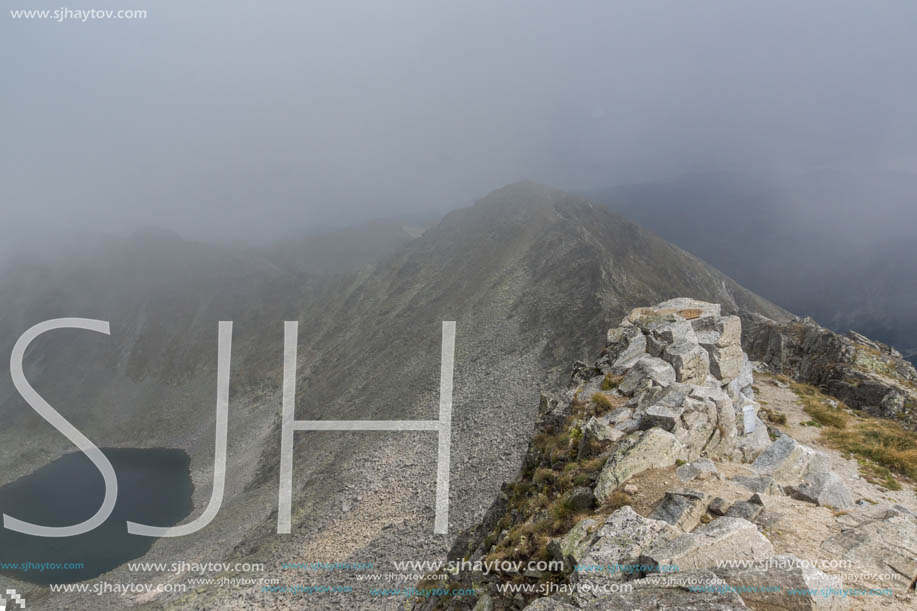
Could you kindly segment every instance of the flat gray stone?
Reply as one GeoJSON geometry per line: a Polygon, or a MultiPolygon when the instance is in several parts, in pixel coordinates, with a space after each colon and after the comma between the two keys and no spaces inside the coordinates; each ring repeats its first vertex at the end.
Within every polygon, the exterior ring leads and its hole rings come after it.
{"type": "Polygon", "coordinates": [[[706,514],[709,497],[703,493],[695,491],[676,491],[667,493],[655,508],[649,517],[657,520],[661,520],[687,531],[692,530],[699,525],[702,517],[706,514]]]}
{"type": "Polygon", "coordinates": [[[713,571],[729,585],[737,590],[745,603],[757,611],[842,611],[849,608],[849,599],[836,595],[822,595],[822,591],[840,591],[844,586],[842,579],[827,574],[814,567],[811,563],[792,555],[779,555],[768,559],[759,567],[719,569],[713,571]],[[789,589],[812,592],[812,594],[787,595],[789,589]],[[777,594],[767,591],[776,586],[781,587],[781,593],[777,594]]]}
{"type": "Polygon", "coordinates": [[[650,428],[657,427],[670,432],[674,431],[678,425],[684,408],[681,407],[673,409],[662,405],[652,405],[645,410],[641,421],[641,428],[650,428]]]}
{"type": "Polygon", "coordinates": [[[725,582],[710,571],[687,571],[674,574],[654,575],[631,582],[633,590],[626,593],[615,593],[601,598],[583,607],[588,611],[635,610],[654,611],[743,611],[749,609],[736,592],[725,586],[725,582]],[[713,588],[709,591],[697,591],[690,588],[703,588],[708,586],[713,588]]]}
{"type": "Polygon", "coordinates": [[[690,533],[685,534],[666,542],[652,546],[641,555],[640,563],[652,566],[677,566],[680,571],[709,568],[716,565],[717,561],[742,560],[757,562],[773,556],[773,546],[758,530],[754,524],[742,518],[720,517],[690,533]]]}
{"type": "Polygon", "coordinates": [[[848,514],[838,518],[838,523],[844,528],[841,532],[825,540],[822,544],[822,551],[833,557],[852,561],[856,571],[874,574],[897,574],[901,576],[901,580],[872,582],[873,587],[891,587],[895,592],[904,593],[917,579],[917,517],[907,509],[880,505],[851,510],[848,514]]]}
{"type": "Polygon", "coordinates": [[[731,506],[726,512],[726,516],[731,517],[742,518],[753,522],[763,510],[764,506],[746,501],[738,501],[731,506]]]}
{"type": "Polygon", "coordinates": [[[676,470],[676,474],[682,482],[688,482],[696,479],[702,481],[709,479],[717,474],[718,471],[714,463],[709,458],[702,458],[680,466],[676,470]]]}
{"type": "Polygon", "coordinates": [[[578,570],[574,570],[570,576],[571,583],[590,587],[580,587],[574,595],[575,600],[582,604],[592,600],[601,595],[601,584],[620,582],[635,577],[633,570],[637,565],[636,560],[644,548],[655,543],[671,539],[682,534],[679,529],[663,521],[646,518],[638,514],[629,506],[625,506],[609,515],[605,522],[596,533],[594,541],[588,553],[581,563],[578,570]]]}
{"type": "Polygon", "coordinates": [[[734,482],[744,487],[753,492],[772,495],[781,493],[781,489],[777,483],[772,477],[766,476],[752,476],[736,475],[729,479],[734,482]]]}
{"type": "Polygon", "coordinates": [[[832,472],[816,472],[807,474],[801,485],[787,487],[787,492],[792,498],[836,509],[846,509],[855,505],[849,490],[841,477],[832,472]]]}

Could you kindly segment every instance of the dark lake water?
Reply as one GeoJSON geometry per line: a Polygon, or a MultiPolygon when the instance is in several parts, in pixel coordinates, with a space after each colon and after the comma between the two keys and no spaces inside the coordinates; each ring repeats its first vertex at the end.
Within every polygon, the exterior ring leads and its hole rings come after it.
{"type": "MultiPolygon", "coordinates": [[[[181,522],[191,513],[193,487],[190,475],[190,456],[182,450],[102,448],[117,474],[119,489],[114,511],[104,524],[86,534],[65,538],[45,538],[26,535],[0,527],[0,567],[5,563],[83,563],[82,570],[12,570],[0,568],[0,573],[34,583],[70,583],[93,578],[147,552],[156,539],[127,534],[126,521],[157,526],[172,526],[181,522]]],[[[104,497],[104,483],[101,473],[81,451],[62,457],[29,475],[0,488],[0,512],[30,523],[47,526],[66,526],[83,522],[96,513],[104,497]]]]}

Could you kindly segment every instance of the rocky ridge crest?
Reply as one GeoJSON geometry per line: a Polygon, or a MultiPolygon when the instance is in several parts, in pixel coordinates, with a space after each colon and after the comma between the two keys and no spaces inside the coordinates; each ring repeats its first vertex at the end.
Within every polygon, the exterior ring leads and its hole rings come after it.
{"type": "Polygon", "coordinates": [[[454,587],[473,585],[480,593],[472,605],[467,597],[431,598],[415,603],[415,609],[593,609],[624,608],[687,609],[851,609],[841,577],[823,572],[804,559],[778,550],[767,534],[782,518],[770,510],[777,495],[801,506],[821,506],[835,512],[843,523],[820,546],[838,558],[853,558],[866,568],[897,573],[896,596],[910,598],[917,575],[917,514],[903,505],[879,505],[854,498],[845,481],[833,471],[827,456],[766,425],[759,416],[753,365],[742,348],[742,320],[721,314],[720,305],[680,298],[631,311],[607,336],[607,344],[596,363],[575,362],[570,386],[562,392],[542,393],[535,433],[517,481],[505,485],[480,524],[459,536],[448,557],[455,562],[555,560],[564,570],[520,570],[488,575],[463,570],[451,578],[454,587]],[[710,483],[723,482],[726,469],[742,471],[728,482],[752,494],[730,502],[710,492],[710,483]],[[648,486],[648,474],[658,474],[666,485],[649,506],[635,501],[639,487],[648,486]],[[508,593],[498,586],[508,584],[540,584],[541,594],[508,593]],[[789,588],[824,589],[825,595],[787,596],[789,588]],[[879,533],[887,526],[895,531],[895,545],[885,545],[879,533]],[[759,586],[779,586],[784,594],[761,593],[759,586]],[[626,583],[630,591],[614,591],[626,583]]]}

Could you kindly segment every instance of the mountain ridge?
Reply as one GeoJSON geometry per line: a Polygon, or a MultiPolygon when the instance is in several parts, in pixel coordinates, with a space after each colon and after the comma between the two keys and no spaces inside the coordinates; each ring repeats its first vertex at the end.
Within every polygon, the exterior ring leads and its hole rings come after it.
{"type": "MultiPolygon", "coordinates": [[[[687,294],[724,303],[726,311],[750,310],[781,319],[790,315],[680,249],[584,199],[528,182],[499,189],[472,207],[450,213],[441,222],[370,266],[332,274],[296,273],[270,263],[269,258],[195,246],[182,259],[171,244],[161,256],[177,265],[152,292],[143,293],[151,253],[108,256],[115,264],[94,275],[91,257],[69,284],[56,272],[10,301],[33,319],[47,312],[69,316],[77,305],[85,315],[111,318],[113,334],[108,343],[84,336],[71,338],[69,351],[28,359],[27,374],[44,381],[40,390],[97,443],[115,447],[141,443],[136,432],[160,426],[158,435],[144,435],[143,444],[178,445],[191,453],[197,515],[211,487],[217,320],[235,320],[230,400],[230,473],[224,505],[215,523],[194,537],[158,541],[146,559],[232,554],[248,560],[343,554],[389,556],[444,552],[450,542],[431,535],[435,445],[420,433],[297,433],[294,450],[294,533],[275,535],[283,320],[299,320],[299,354],[296,411],[298,419],[422,419],[434,417],[438,390],[440,322],[457,321],[451,532],[474,521],[524,450],[538,387],[599,346],[595,335],[635,304],[687,294]],[[66,372],[74,360],[86,363],[88,384],[76,396],[66,372]],[[118,413],[118,395],[128,389],[131,407],[116,419],[87,416],[118,413]],[[321,548],[321,541],[337,541],[336,551],[321,548]],[[117,292],[122,283],[138,291],[117,292]],[[498,431],[483,426],[500,421],[498,431]],[[81,417],[82,406],[95,406],[81,417]]],[[[7,451],[0,455],[7,472],[40,464],[69,447],[16,400],[6,380],[0,380],[0,409],[21,411],[32,422],[16,426],[17,436],[0,439],[7,451]],[[38,449],[24,460],[15,453],[24,429],[32,432],[38,449]]],[[[277,604],[271,595],[252,592],[233,602],[216,590],[167,599],[178,609],[200,600],[204,605],[277,604]]],[[[0,336],[13,339],[23,331],[24,317],[7,314],[0,336]]],[[[348,604],[366,605],[366,598],[348,597],[348,604]]]]}

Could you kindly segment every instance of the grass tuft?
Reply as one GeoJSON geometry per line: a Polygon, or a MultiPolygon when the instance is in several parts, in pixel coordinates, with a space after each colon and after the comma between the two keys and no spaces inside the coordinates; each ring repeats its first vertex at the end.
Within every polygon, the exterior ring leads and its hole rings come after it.
{"type": "Polygon", "coordinates": [[[624,377],[623,375],[616,375],[611,373],[607,373],[604,377],[600,387],[604,391],[609,391],[615,389],[620,383],[624,377]]]}
{"type": "Polygon", "coordinates": [[[597,392],[592,395],[592,404],[595,406],[595,415],[602,415],[610,411],[616,407],[614,402],[604,393],[600,392],[597,392]]]}

